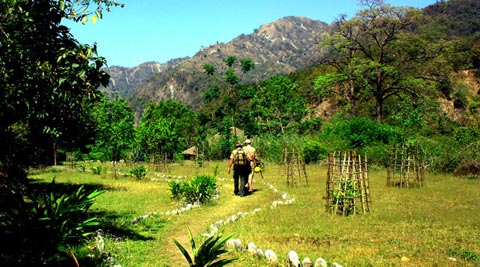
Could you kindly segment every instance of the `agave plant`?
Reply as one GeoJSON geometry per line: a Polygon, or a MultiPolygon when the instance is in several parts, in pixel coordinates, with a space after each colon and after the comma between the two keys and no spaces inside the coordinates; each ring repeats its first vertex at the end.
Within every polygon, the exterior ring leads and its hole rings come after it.
{"type": "Polygon", "coordinates": [[[219,267],[224,266],[236,260],[235,258],[227,259],[219,259],[219,256],[223,254],[228,251],[224,247],[225,243],[233,236],[231,234],[223,239],[221,233],[210,237],[205,240],[197,250],[197,247],[195,241],[189,228],[188,229],[189,237],[193,255],[191,256],[188,252],[178,241],[174,239],[174,242],[182,253],[191,267],[219,267]]]}

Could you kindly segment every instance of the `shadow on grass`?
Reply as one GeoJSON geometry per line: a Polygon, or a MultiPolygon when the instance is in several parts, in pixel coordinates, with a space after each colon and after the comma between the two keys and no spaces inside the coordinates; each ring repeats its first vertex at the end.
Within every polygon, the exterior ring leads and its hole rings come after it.
{"type": "MultiPolygon", "coordinates": [[[[49,220],[42,219],[43,213],[38,214],[29,212],[37,209],[32,209],[31,205],[35,205],[36,201],[50,203],[44,205],[55,205],[55,201],[48,202],[52,200],[58,200],[60,196],[73,194],[83,186],[89,193],[95,190],[106,191],[119,189],[108,187],[102,184],[77,184],[40,181],[32,181],[23,188],[12,191],[4,187],[0,187],[0,228],[2,232],[0,240],[10,242],[1,242],[0,266],[11,266],[11,263],[19,264],[23,266],[37,266],[39,260],[35,253],[40,250],[39,254],[44,260],[44,266],[62,266],[61,262],[72,260],[70,255],[60,256],[62,253],[54,249],[57,244],[50,240],[46,234],[61,235],[66,233],[51,232],[55,225],[55,220],[52,220],[53,224],[48,224],[49,220]],[[40,252],[46,247],[52,247],[46,253],[40,252]],[[37,228],[38,231],[29,231],[29,227],[37,228]],[[46,221],[45,225],[50,228],[41,229],[46,221]],[[26,245],[30,250],[21,249],[26,245]]],[[[110,237],[121,240],[147,241],[155,239],[138,233],[135,226],[125,219],[127,215],[104,211],[88,211],[88,218],[96,217],[100,225],[90,226],[87,232],[101,231],[105,237],[110,237]]],[[[98,259],[90,259],[79,255],[78,259],[86,263],[81,266],[98,266],[98,259]]]]}
{"type": "MultiPolygon", "coordinates": [[[[96,212],[89,211],[88,213],[93,217],[97,217],[100,223],[100,227],[104,233],[104,234],[113,236],[115,238],[146,241],[155,239],[153,238],[144,236],[137,233],[128,226],[132,225],[123,219],[128,216],[106,211],[94,211],[96,212]]],[[[77,191],[79,187],[83,186],[88,190],[103,190],[108,191],[119,190],[118,187],[110,187],[100,183],[94,184],[81,184],[43,182],[31,182],[29,185],[29,192],[31,196],[38,196],[52,191],[58,194],[69,194],[77,191]]]]}
{"type": "Polygon", "coordinates": [[[110,212],[100,211],[96,212],[92,212],[91,214],[96,217],[99,218],[101,230],[102,230],[104,235],[114,238],[122,239],[136,240],[145,241],[154,240],[154,238],[146,236],[139,234],[133,229],[128,226],[134,226],[129,222],[123,220],[126,216],[110,212]]]}

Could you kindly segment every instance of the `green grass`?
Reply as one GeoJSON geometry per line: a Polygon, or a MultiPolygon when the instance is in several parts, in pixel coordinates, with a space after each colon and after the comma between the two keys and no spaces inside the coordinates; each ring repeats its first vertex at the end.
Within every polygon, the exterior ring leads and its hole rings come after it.
{"type": "MultiPolygon", "coordinates": [[[[84,173],[64,166],[31,173],[31,178],[48,182],[55,176],[57,183],[95,184],[108,190],[97,201],[91,209],[104,217],[104,231],[107,235],[105,250],[112,254],[115,262],[123,267],[136,266],[189,266],[172,240],[177,239],[184,247],[189,248],[188,227],[200,244],[203,234],[209,232],[209,226],[221,220],[227,220],[241,211],[247,215],[221,228],[225,235],[232,234],[244,243],[253,242],[262,250],[273,249],[280,260],[276,265],[242,252],[230,251],[226,257],[239,257],[231,266],[286,266],[287,255],[290,250],[295,250],[301,259],[308,257],[313,260],[321,256],[330,263],[337,262],[346,266],[480,266],[480,218],[480,180],[436,174],[426,174],[424,187],[408,189],[386,187],[386,170],[376,169],[369,173],[371,206],[371,213],[346,217],[330,214],[325,211],[326,166],[320,165],[307,166],[308,186],[302,180],[295,186],[287,186],[283,166],[267,165],[263,173],[264,178],[257,177],[252,196],[241,198],[233,195],[233,179],[227,175],[227,162],[205,162],[200,169],[190,162],[169,165],[167,170],[154,172],[147,164],[147,177],[142,180],[122,175],[113,178],[111,167],[106,165],[107,172],[99,175],[93,174],[88,167],[84,173]],[[218,200],[178,215],[166,215],[166,212],[180,208],[179,203],[171,199],[168,184],[168,180],[192,178],[197,174],[213,174],[216,166],[219,170],[218,181],[220,195],[218,200]],[[280,199],[283,192],[296,201],[291,204],[272,207],[272,202],[280,199]],[[135,224],[130,223],[132,219],[147,214],[151,215],[135,224]],[[278,192],[274,192],[268,185],[272,185],[278,192]]],[[[120,165],[121,173],[127,173],[127,167],[120,165]]]]}

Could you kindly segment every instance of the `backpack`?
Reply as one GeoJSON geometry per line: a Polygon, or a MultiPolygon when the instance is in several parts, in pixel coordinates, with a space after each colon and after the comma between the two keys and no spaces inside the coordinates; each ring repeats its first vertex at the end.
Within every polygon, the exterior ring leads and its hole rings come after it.
{"type": "Polygon", "coordinates": [[[238,148],[234,158],[234,165],[237,166],[243,166],[247,165],[247,156],[245,152],[242,148],[238,148]]]}

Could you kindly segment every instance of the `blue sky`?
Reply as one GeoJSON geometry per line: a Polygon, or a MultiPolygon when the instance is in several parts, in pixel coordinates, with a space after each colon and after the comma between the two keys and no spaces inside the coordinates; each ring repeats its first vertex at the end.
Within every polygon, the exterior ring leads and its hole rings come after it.
{"type": "MultiPolygon", "coordinates": [[[[303,16],[329,23],[333,21],[341,14],[347,14],[350,19],[361,7],[358,0],[235,0],[117,0],[125,4],[125,8],[113,8],[111,12],[105,12],[103,18],[95,23],[90,22],[86,25],[70,23],[66,23],[74,36],[79,42],[89,44],[97,43],[98,53],[106,58],[109,66],[117,66],[132,67],[148,61],[155,61],[164,63],[171,59],[188,56],[192,56],[202,48],[217,42],[227,42],[241,34],[249,34],[262,25],[287,16],[303,16]]],[[[436,3],[437,0],[389,0],[385,2],[395,6],[409,6],[420,8],[436,3]]]]}

